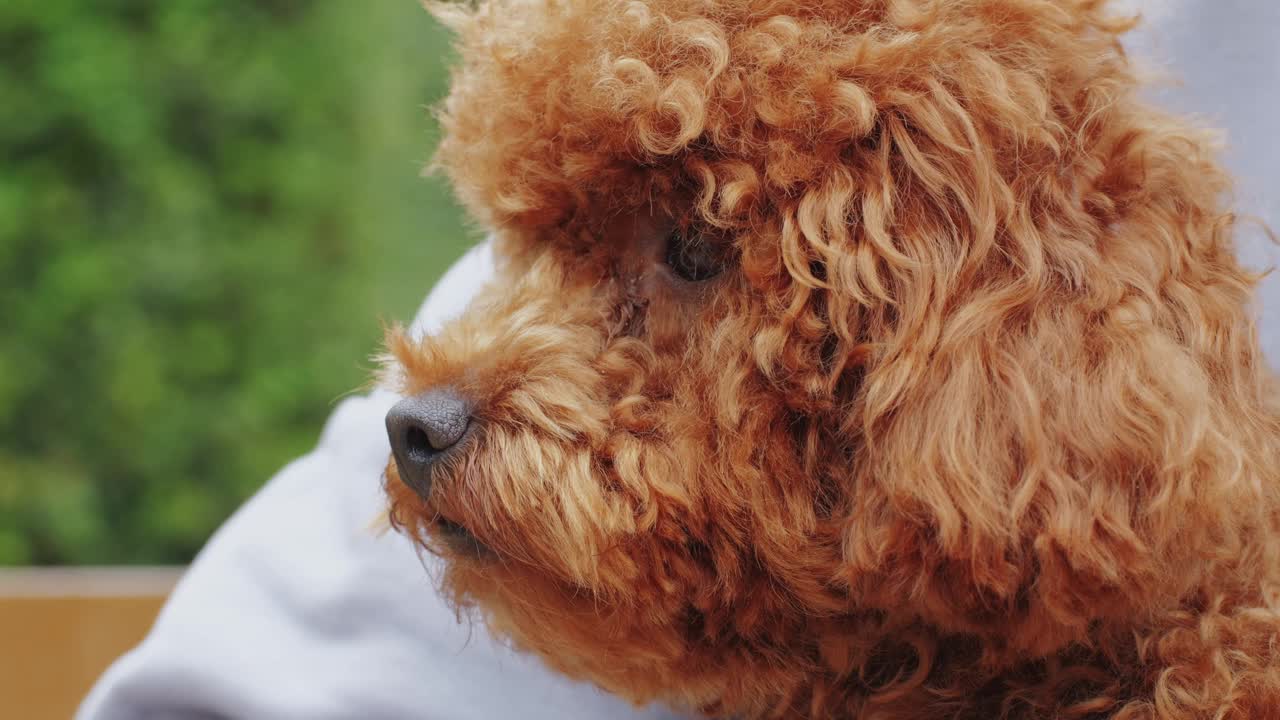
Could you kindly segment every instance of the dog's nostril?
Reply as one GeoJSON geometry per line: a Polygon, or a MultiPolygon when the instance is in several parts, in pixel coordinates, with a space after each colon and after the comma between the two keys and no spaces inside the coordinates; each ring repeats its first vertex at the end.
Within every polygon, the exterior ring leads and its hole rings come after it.
{"type": "Polygon", "coordinates": [[[438,450],[432,447],[427,435],[424,431],[417,427],[410,427],[406,433],[405,443],[407,452],[412,456],[426,460],[438,450]]]}
{"type": "Polygon", "coordinates": [[[442,455],[461,440],[470,424],[470,409],[468,403],[451,390],[433,390],[403,400],[391,409],[386,418],[386,423],[392,451],[401,480],[424,497],[429,492],[431,483],[431,465],[442,455]]]}

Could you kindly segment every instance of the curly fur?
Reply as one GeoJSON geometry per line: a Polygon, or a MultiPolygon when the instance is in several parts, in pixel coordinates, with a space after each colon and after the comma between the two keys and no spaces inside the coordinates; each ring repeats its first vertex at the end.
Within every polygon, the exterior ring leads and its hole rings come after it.
{"type": "Polygon", "coordinates": [[[458,33],[461,63],[441,115],[446,132],[437,157],[472,216],[496,232],[501,276],[462,318],[427,340],[391,331],[387,376],[408,394],[447,384],[475,402],[474,435],[449,458],[424,501],[387,473],[392,523],[449,560],[443,584],[460,606],[477,608],[492,627],[560,670],[642,703],[656,699],[724,718],[1280,718],[1280,404],[1248,310],[1256,280],[1235,261],[1228,183],[1208,135],[1145,104],[1117,37],[1132,25],[1091,0],[492,0],[437,10],[458,33]],[[705,227],[732,255],[729,270],[706,286],[688,287],[652,268],[647,238],[662,221],[705,227]]]}

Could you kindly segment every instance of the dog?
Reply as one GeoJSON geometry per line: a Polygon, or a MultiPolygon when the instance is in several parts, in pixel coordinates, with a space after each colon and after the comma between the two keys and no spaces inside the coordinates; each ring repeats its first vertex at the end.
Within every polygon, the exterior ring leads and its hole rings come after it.
{"type": "Polygon", "coordinates": [[[384,480],[392,525],[447,561],[441,585],[458,607],[474,609],[494,631],[561,671],[639,703],[658,701],[718,718],[1194,719],[1280,718],[1280,402],[1248,309],[1257,278],[1235,260],[1230,188],[1211,135],[1149,105],[1118,38],[1135,23],[1093,0],[488,0],[436,9],[457,35],[460,60],[440,115],[444,131],[437,158],[475,222],[493,231],[499,276],[462,316],[430,338],[389,330],[383,378],[407,396],[386,418],[393,449],[384,480]]]}

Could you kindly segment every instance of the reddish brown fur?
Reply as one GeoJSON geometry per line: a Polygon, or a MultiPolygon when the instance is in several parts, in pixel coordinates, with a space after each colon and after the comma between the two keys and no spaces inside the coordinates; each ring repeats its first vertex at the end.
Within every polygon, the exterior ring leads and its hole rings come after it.
{"type": "Polygon", "coordinates": [[[1234,260],[1227,180],[1205,135],[1143,103],[1103,0],[495,0],[441,12],[459,34],[462,62],[445,108],[440,161],[472,215],[497,232],[501,277],[461,319],[426,341],[392,331],[388,374],[407,393],[451,385],[476,402],[475,432],[421,501],[388,472],[392,522],[449,560],[444,583],[460,606],[477,607],[491,626],[562,671],[638,701],[659,699],[717,716],[841,718],[1263,718],[1280,716],[1279,561],[1280,411],[1248,308],[1255,279],[1234,260]],[[701,287],[675,281],[656,263],[653,245],[671,223],[712,228],[734,257],[726,273],[701,287]],[[439,517],[465,526],[486,551],[444,534],[439,517]]]}

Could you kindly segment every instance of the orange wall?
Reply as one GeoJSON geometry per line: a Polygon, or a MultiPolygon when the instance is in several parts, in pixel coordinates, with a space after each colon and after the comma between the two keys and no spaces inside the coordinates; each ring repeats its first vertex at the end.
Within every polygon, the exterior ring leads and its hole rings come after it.
{"type": "Polygon", "coordinates": [[[180,570],[145,571],[141,577],[135,570],[103,570],[0,571],[0,694],[8,717],[36,720],[67,720],[98,677],[116,657],[137,644],[146,634],[180,570]]]}

